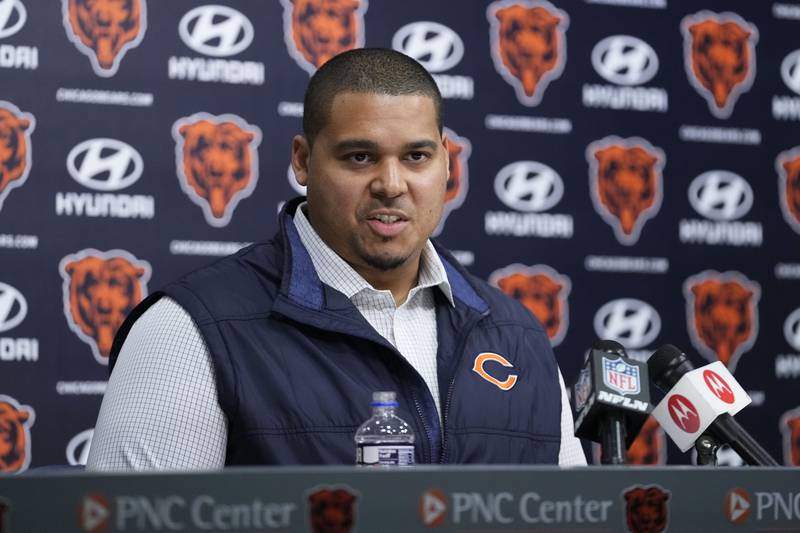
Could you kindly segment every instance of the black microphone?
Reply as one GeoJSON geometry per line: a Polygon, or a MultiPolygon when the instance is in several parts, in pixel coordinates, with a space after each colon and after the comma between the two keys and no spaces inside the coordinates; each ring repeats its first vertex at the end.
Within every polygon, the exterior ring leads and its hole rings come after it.
{"type": "MultiPolygon", "coordinates": [[[[742,458],[748,465],[769,466],[780,466],[773,457],[761,447],[745,429],[741,427],[729,413],[723,413],[714,420],[705,432],[722,444],[729,444],[742,458]]],[[[657,349],[647,361],[649,372],[656,386],[668,394],[684,374],[695,369],[686,355],[677,347],[668,344],[657,349]]]]}
{"type": "Polygon", "coordinates": [[[597,340],[587,354],[586,361],[572,390],[573,410],[576,436],[601,443],[602,447],[601,464],[622,464],[626,462],[625,452],[637,435],[651,411],[648,374],[646,365],[628,358],[625,349],[620,343],[610,340],[597,340]]]}

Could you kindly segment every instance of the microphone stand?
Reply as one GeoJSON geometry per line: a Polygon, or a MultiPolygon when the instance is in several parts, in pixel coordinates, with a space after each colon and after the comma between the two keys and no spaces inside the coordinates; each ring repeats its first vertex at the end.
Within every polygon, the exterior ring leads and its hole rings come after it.
{"type": "Polygon", "coordinates": [[[709,435],[704,433],[697,440],[695,444],[695,448],[697,452],[697,462],[699,466],[717,466],[717,452],[719,448],[719,444],[714,438],[709,435]]]}
{"type": "Polygon", "coordinates": [[[626,464],[626,459],[625,450],[626,434],[625,415],[622,413],[615,412],[606,415],[606,420],[600,423],[600,432],[602,440],[601,447],[601,464],[617,465],[626,464]]]}

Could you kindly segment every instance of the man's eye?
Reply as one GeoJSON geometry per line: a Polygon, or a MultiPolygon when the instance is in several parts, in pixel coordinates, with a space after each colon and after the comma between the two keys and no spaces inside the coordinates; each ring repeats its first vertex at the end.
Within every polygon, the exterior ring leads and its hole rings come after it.
{"type": "Polygon", "coordinates": [[[429,155],[424,152],[412,152],[408,154],[408,158],[412,161],[419,162],[427,160],[429,155]]]}
{"type": "Polygon", "coordinates": [[[350,154],[349,157],[350,160],[356,163],[365,163],[369,161],[369,155],[365,153],[356,153],[354,154],[350,154]]]}

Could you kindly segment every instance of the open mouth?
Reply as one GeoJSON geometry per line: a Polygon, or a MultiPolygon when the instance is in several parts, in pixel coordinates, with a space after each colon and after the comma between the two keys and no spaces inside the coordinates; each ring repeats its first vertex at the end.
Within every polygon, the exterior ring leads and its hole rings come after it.
{"type": "Polygon", "coordinates": [[[392,237],[398,235],[408,224],[408,219],[404,216],[400,214],[376,213],[368,216],[367,221],[372,231],[381,237],[392,237]]]}

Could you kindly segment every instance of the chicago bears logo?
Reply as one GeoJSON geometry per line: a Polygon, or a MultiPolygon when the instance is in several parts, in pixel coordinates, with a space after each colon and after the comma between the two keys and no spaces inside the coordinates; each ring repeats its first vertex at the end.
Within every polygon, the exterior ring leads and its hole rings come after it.
{"type": "Polygon", "coordinates": [[[31,141],[30,136],[35,126],[35,120],[32,114],[21,112],[14,104],[4,101],[0,101],[0,209],[11,190],[24,184],[29,174],[31,167],[31,141]]]}
{"type": "Polygon", "coordinates": [[[368,0],[281,0],[284,8],[284,36],[290,56],[305,70],[310,74],[334,56],[346,51],[364,46],[364,15],[368,6],[368,0]]]}
{"type": "Polygon", "coordinates": [[[356,510],[357,494],[347,488],[319,488],[308,494],[308,503],[310,527],[312,533],[347,533],[353,530],[356,522],[356,510]]]}
{"type": "Polygon", "coordinates": [[[128,314],[147,294],[147,283],[150,279],[151,269],[148,262],[137,259],[125,250],[112,250],[104,253],[93,249],[86,249],[61,259],[59,269],[63,279],[63,308],[69,327],[85,342],[90,345],[95,359],[101,364],[107,365],[114,336],[128,314]]]}
{"type": "Polygon", "coordinates": [[[89,57],[94,71],[98,76],[111,77],[117,72],[120,63],[127,51],[139,45],[143,39],[146,28],[146,0],[62,0],[63,21],[68,37],[80,51],[89,57]]]}
{"type": "Polygon", "coordinates": [[[685,17],[680,25],[684,38],[684,63],[690,83],[707,100],[711,113],[718,118],[727,118],[732,114],[734,106],[740,95],[749,90],[753,82],[756,71],[755,45],[758,39],[758,29],[734,13],[725,13],[719,14],[707,11],[702,11],[697,14],[685,17]]]}
{"type": "Polygon", "coordinates": [[[752,347],[758,332],[758,317],[757,306],[760,296],[760,286],[737,272],[720,273],[713,271],[705,271],[687,279],[684,284],[683,289],[687,304],[687,324],[692,342],[699,352],[711,362],[721,360],[733,373],[741,355],[752,347]]]}
{"type": "Polygon", "coordinates": [[[606,222],[614,228],[615,236],[620,243],[631,246],[637,242],[645,222],[657,214],[661,205],[663,194],[663,180],[662,173],[666,160],[664,152],[647,141],[638,137],[623,139],[613,135],[592,143],[587,147],[586,156],[589,166],[589,176],[591,196],[596,210],[606,222]]]}
{"type": "Polygon", "coordinates": [[[788,466],[800,466],[800,407],[786,412],[781,416],[779,425],[783,438],[784,464],[788,466]]]}
{"type": "Polygon", "coordinates": [[[665,433],[654,417],[650,416],[642,427],[638,435],[629,448],[627,452],[627,459],[629,464],[644,465],[661,465],[666,464],[667,452],[667,446],[665,433]]]}
{"type": "Polygon", "coordinates": [[[222,227],[228,224],[239,202],[253,193],[258,179],[258,147],[261,140],[261,132],[259,128],[234,115],[215,116],[204,113],[198,113],[189,117],[179,119],[173,126],[173,137],[176,142],[176,155],[177,173],[182,189],[194,203],[201,207],[207,222],[213,227],[222,227]]]}
{"type": "Polygon", "coordinates": [[[535,106],[539,104],[549,83],[560,77],[566,62],[566,30],[569,24],[569,16],[548,2],[539,0],[502,0],[490,4],[486,10],[490,25],[491,53],[497,72],[515,89],[519,101],[526,106],[535,106]]]}
{"type": "Polygon", "coordinates": [[[800,145],[790,150],[784,151],[777,156],[775,165],[779,176],[778,183],[781,209],[785,220],[796,232],[800,233],[800,145]]]}
{"type": "Polygon", "coordinates": [[[666,529],[669,521],[669,512],[668,503],[671,493],[657,485],[644,486],[639,485],[628,488],[622,495],[626,505],[626,523],[628,530],[632,533],[660,533],[666,529]]]}
{"type": "Polygon", "coordinates": [[[18,473],[27,469],[31,460],[31,440],[30,429],[35,419],[35,411],[29,406],[20,404],[12,397],[0,395],[0,473],[18,473]]]}
{"type": "Polygon", "coordinates": [[[571,282],[568,277],[559,273],[547,265],[526,266],[519,264],[513,264],[492,273],[489,278],[489,283],[521,303],[542,323],[549,338],[552,346],[557,346],[565,337],[569,322],[569,315],[567,298],[571,289],[571,282]]]}
{"type": "Polygon", "coordinates": [[[448,128],[444,128],[444,133],[447,138],[447,145],[449,161],[449,172],[446,187],[445,202],[442,216],[438,225],[432,235],[439,235],[444,227],[445,222],[449,214],[462,205],[467,195],[469,182],[468,173],[468,162],[471,152],[471,144],[469,140],[458,135],[448,128]]]}

